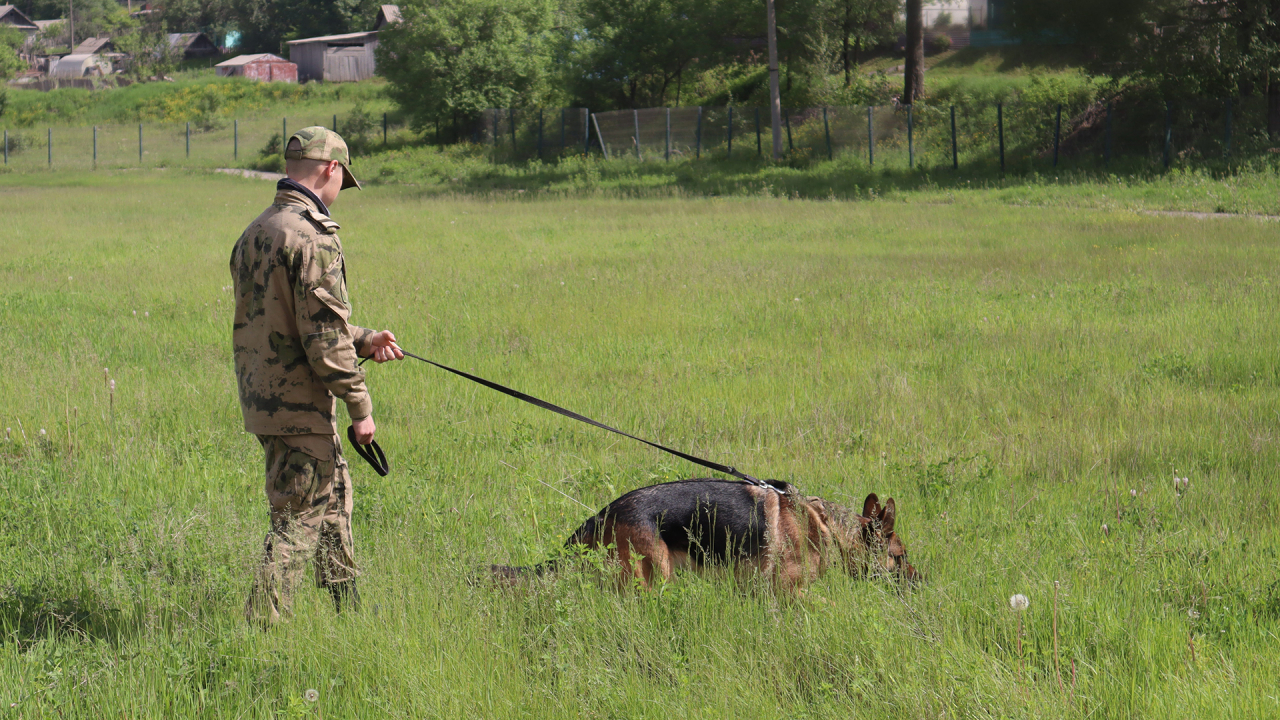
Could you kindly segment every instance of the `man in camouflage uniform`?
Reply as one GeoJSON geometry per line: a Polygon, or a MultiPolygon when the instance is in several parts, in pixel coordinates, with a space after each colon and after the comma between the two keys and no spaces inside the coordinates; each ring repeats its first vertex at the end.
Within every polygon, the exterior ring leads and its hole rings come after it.
{"type": "Polygon", "coordinates": [[[233,330],[234,361],[245,430],[256,434],[266,454],[266,495],[270,506],[271,528],[265,539],[263,561],[255,576],[245,614],[251,622],[270,626],[290,614],[292,592],[310,559],[314,559],[316,585],[329,590],[338,610],[357,605],[351,524],[353,502],[351,480],[337,433],[336,398],[344,401],[359,442],[372,443],[375,430],[371,400],[357,356],[383,362],[403,357],[390,331],[377,332],[351,324],[339,225],[328,216],[328,207],[343,189],[360,186],[350,172],[348,148],[338,134],[321,127],[308,127],[292,135],[285,151],[287,178],[279,181],[274,203],[249,225],[234,247],[229,265],[237,298],[233,330]]]}

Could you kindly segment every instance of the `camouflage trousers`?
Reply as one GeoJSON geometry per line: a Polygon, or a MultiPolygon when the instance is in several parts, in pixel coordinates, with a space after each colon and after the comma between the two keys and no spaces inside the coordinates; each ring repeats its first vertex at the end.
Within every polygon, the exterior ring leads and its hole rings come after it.
{"type": "Polygon", "coordinates": [[[337,436],[315,435],[277,436],[260,434],[259,439],[265,453],[266,478],[265,491],[270,508],[271,528],[265,539],[262,562],[255,574],[245,611],[250,623],[268,626],[290,616],[293,593],[304,573],[309,560],[313,560],[317,587],[329,590],[340,612],[344,601],[355,604],[354,580],[358,574],[354,564],[351,525],[353,502],[350,474],[337,436]]]}

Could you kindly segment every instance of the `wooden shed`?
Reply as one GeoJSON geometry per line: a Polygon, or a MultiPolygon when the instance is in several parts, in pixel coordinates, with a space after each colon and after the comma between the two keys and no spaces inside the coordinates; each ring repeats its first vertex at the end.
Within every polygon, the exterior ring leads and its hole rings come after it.
{"type": "Polygon", "coordinates": [[[110,37],[91,37],[83,40],[72,50],[70,54],[75,55],[86,55],[112,53],[116,51],[110,37]]]}
{"type": "Polygon", "coordinates": [[[19,10],[15,5],[10,4],[0,5],[0,25],[9,26],[22,32],[28,37],[34,36],[39,30],[38,25],[19,10]]]}
{"type": "Polygon", "coordinates": [[[219,47],[204,33],[198,32],[196,33],[171,33],[167,35],[170,47],[176,50],[181,51],[184,59],[210,57],[220,55],[219,47]]]}
{"type": "Polygon", "coordinates": [[[217,75],[224,77],[242,77],[265,82],[298,82],[298,66],[294,63],[269,53],[242,55],[215,65],[217,75]]]}
{"type": "Polygon", "coordinates": [[[381,5],[376,17],[373,30],[380,30],[384,26],[390,23],[396,23],[401,21],[401,13],[398,5],[381,5]]]}
{"type": "Polygon", "coordinates": [[[373,76],[376,70],[374,52],[377,46],[377,31],[370,31],[289,41],[289,59],[297,65],[299,82],[318,80],[330,82],[353,82],[367,79],[373,76]]]}

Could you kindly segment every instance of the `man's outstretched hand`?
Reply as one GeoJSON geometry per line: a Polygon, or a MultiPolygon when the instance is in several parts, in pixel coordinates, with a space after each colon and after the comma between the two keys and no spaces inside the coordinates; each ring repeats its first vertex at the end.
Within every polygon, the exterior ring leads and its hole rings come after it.
{"type": "Polygon", "coordinates": [[[370,356],[376,363],[383,363],[389,361],[403,359],[404,354],[398,346],[394,334],[390,331],[382,331],[374,334],[371,340],[372,352],[370,356]]]}

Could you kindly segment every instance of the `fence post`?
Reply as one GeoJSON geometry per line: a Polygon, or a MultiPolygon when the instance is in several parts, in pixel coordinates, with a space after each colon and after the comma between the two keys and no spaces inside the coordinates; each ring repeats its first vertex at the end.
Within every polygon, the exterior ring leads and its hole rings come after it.
{"type": "Polygon", "coordinates": [[[143,126],[140,122],[138,130],[139,148],[139,164],[141,165],[143,162],[143,126]]]}
{"type": "Polygon", "coordinates": [[[907,105],[908,115],[907,121],[908,137],[909,163],[909,169],[914,169],[914,149],[913,126],[913,114],[914,104],[907,105]]]}
{"type": "Polygon", "coordinates": [[[1225,130],[1224,149],[1224,159],[1229,160],[1231,153],[1232,129],[1232,121],[1233,99],[1229,97],[1226,100],[1225,130]]]}
{"type": "Polygon", "coordinates": [[[603,140],[598,125],[598,121],[595,114],[591,114],[591,122],[595,127],[597,139],[606,160],[611,159],[606,145],[603,140]]]}
{"type": "Polygon", "coordinates": [[[1109,163],[1112,156],[1112,110],[1113,102],[1109,100],[1107,106],[1104,154],[1104,162],[1109,163]]]}
{"type": "Polygon", "coordinates": [[[999,140],[999,154],[1000,168],[1002,175],[1005,171],[1005,154],[1004,131],[1003,118],[1002,103],[997,103],[998,136],[999,140]]]}
{"type": "Polygon", "coordinates": [[[868,138],[869,168],[870,167],[874,166],[874,145],[873,122],[873,106],[868,105],[867,110],[868,138]]]}
{"type": "Polygon", "coordinates": [[[1166,100],[1165,127],[1163,149],[1163,164],[1166,169],[1169,169],[1171,158],[1171,103],[1166,100]]]}
{"type": "MultiPolygon", "coordinates": [[[[584,154],[589,156],[590,136],[590,124],[592,117],[589,111],[589,108],[583,108],[584,140],[584,154]]],[[[603,150],[603,143],[601,143],[602,148],[603,150]]]]}
{"type": "Polygon", "coordinates": [[[761,130],[760,115],[760,110],[757,106],[755,110],[755,126],[757,142],[757,152],[758,158],[762,156],[761,130]]]}
{"type": "Polygon", "coordinates": [[[727,138],[727,159],[731,159],[732,155],[733,125],[733,108],[731,105],[728,109],[727,138]]]}
{"type": "Polygon", "coordinates": [[[186,124],[185,134],[186,150],[186,156],[189,160],[190,154],[190,125],[189,120],[186,124]]]}
{"type": "Polygon", "coordinates": [[[47,158],[49,167],[51,168],[52,162],[52,137],[51,128],[47,128],[47,158]]]}
{"type": "Polygon", "coordinates": [[[666,108],[665,119],[666,124],[665,133],[665,161],[669,162],[670,158],[671,142],[671,112],[670,107],[666,108]]]}
{"type": "Polygon", "coordinates": [[[696,146],[695,159],[700,159],[701,139],[702,122],[703,114],[702,107],[699,105],[698,110],[696,128],[696,134],[695,138],[696,146]]]}
{"type": "Polygon", "coordinates": [[[1053,163],[1054,168],[1058,167],[1060,136],[1060,130],[1062,111],[1062,105],[1058,103],[1055,123],[1054,136],[1053,163]]]}
{"type": "Polygon", "coordinates": [[[638,116],[638,109],[633,109],[633,123],[635,135],[634,139],[635,143],[635,151],[637,160],[642,160],[640,145],[640,138],[638,116]]]}
{"type": "Polygon", "coordinates": [[[953,155],[953,170],[958,170],[958,151],[956,125],[956,110],[953,104],[950,109],[951,131],[951,135],[953,155]]]}
{"type": "Polygon", "coordinates": [[[824,130],[828,154],[828,159],[832,161],[833,157],[831,138],[829,128],[828,113],[828,109],[824,106],[823,110],[824,130]]]}
{"type": "Polygon", "coordinates": [[[233,121],[233,160],[238,160],[238,118],[233,121]]]}
{"type": "Polygon", "coordinates": [[[98,129],[96,125],[93,128],[93,166],[96,170],[97,157],[98,153],[98,129]]]}
{"type": "Polygon", "coordinates": [[[786,122],[786,128],[788,144],[788,155],[790,155],[793,150],[792,136],[791,131],[790,118],[789,113],[787,113],[784,108],[784,115],[786,122]]]}

